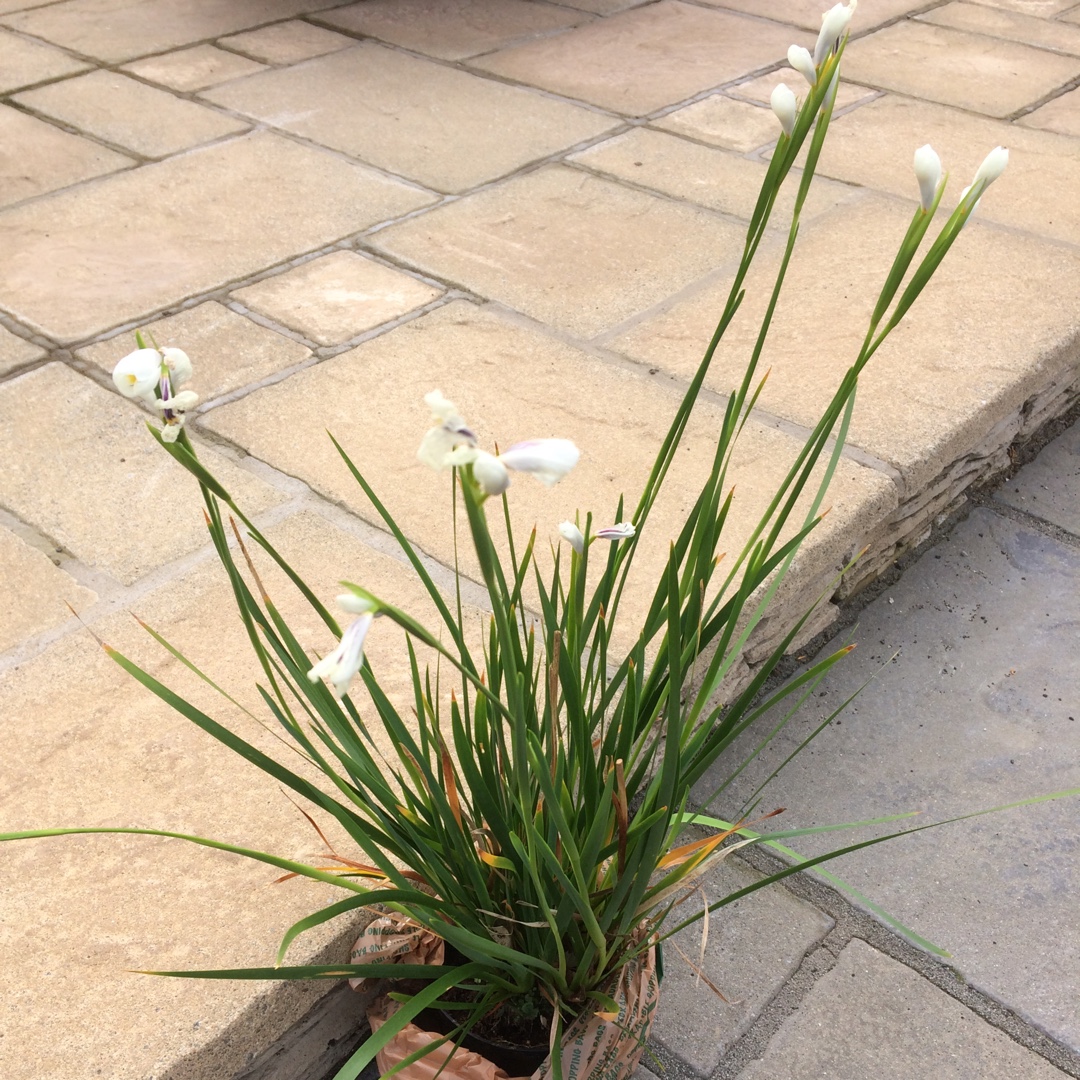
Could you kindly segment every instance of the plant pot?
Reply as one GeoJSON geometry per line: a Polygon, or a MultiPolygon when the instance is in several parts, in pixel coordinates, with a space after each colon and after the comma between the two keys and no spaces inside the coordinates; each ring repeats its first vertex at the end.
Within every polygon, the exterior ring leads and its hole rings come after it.
{"type": "MultiPolygon", "coordinates": [[[[508,1077],[531,1077],[543,1064],[549,1053],[548,1045],[529,1046],[494,1040],[471,1032],[463,1037],[460,1043],[465,1049],[481,1055],[497,1067],[502,1069],[508,1077]]],[[[458,1017],[446,1010],[430,1008],[422,1011],[415,1019],[415,1024],[422,1029],[442,1035],[449,1035],[458,1024],[458,1017]]]]}

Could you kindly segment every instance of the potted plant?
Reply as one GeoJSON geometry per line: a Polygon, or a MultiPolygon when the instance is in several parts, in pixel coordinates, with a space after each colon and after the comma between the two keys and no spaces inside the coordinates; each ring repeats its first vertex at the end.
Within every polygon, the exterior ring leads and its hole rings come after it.
{"type": "MultiPolygon", "coordinates": [[[[352,1078],[381,1051],[383,1072],[425,1060],[432,1076],[466,1035],[480,1031],[497,1043],[535,1020],[540,1032],[543,1077],[630,1076],[647,1037],[659,987],[658,943],[703,915],[684,905],[698,877],[742,845],[780,841],[791,833],[754,831],[756,821],[719,822],[690,807],[690,790],[730,749],[739,735],[787,696],[811,686],[849,650],[842,648],[779,690],[761,693],[811,613],[802,615],[746,687],[725,701],[717,692],[820,516],[821,504],[842,449],[860,373],[924,288],[1008,156],[994,149],[927,250],[916,259],[945,189],[939,160],[928,146],[915,153],[920,199],[883,286],[859,353],[742,551],[721,563],[717,556],[733,496],[727,480],[733,448],[761,390],[759,359],[798,233],[799,219],[829,126],[853,2],[827,11],[814,54],[793,45],[788,59],[809,85],[802,103],[782,84],[771,100],[782,129],[748,228],[743,255],[714,335],[664,438],[644,489],[633,504],[620,501],[597,525],[591,513],[558,526],[563,543],[548,559],[531,536],[514,536],[508,511],[520,473],[554,484],[577,463],[578,449],[565,439],[538,439],[502,451],[482,446],[450,399],[431,391],[432,427],[418,439],[421,461],[453,474],[453,528],[469,536],[489,618],[480,642],[466,632],[461,585],[449,599],[439,591],[419,554],[342,445],[334,445],[431,597],[441,623],[434,630],[358,583],[345,582],[336,605],[352,617],[345,629],[199,459],[183,424],[198,397],[182,387],[193,375],[182,350],[140,345],[113,373],[121,393],[146,400],[164,426],[147,425],[161,444],[201,485],[209,529],[263,676],[260,692],[268,713],[324,781],[318,784],[254,747],[113,650],[109,652],[131,675],[209,733],[338,823],[357,850],[326,869],[189,835],[183,839],[235,852],[340,887],[344,898],[296,923],[284,936],[273,967],[232,971],[158,973],[191,977],[376,979],[388,972],[414,982],[410,993],[386,997],[372,1013],[372,1034],[337,1077],[352,1078]],[[669,553],[640,624],[620,638],[625,584],[718,344],[740,305],[745,282],[784,182],[799,184],[786,246],[755,349],[726,409],[709,472],[669,553]],[[246,545],[265,549],[340,643],[327,657],[309,656],[259,580],[246,545]],[[378,908],[347,965],[289,966],[286,953],[297,935],[328,920],[378,908]],[[364,640],[391,623],[406,631],[412,710],[390,699],[364,657],[364,640]],[[451,1015],[450,1030],[415,1041],[410,1023],[436,1003],[451,1015]],[[393,749],[385,758],[369,734],[377,725],[393,749]],[[709,836],[686,839],[693,823],[712,825],[709,836]]],[[[66,829],[11,833],[1,839],[100,831],[171,833],[154,830],[66,829]]],[[[712,904],[711,911],[800,868],[795,865],[712,904]]],[[[886,837],[852,845],[802,864],[811,865],[886,837]]]]}

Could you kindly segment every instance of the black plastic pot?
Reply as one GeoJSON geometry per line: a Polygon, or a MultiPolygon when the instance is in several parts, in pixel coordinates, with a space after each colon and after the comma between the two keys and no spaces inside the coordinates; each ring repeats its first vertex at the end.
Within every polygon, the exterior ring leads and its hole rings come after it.
{"type": "MultiPolygon", "coordinates": [[[[499,1042],[470,1033],[461,1040],[461,1045],[466,1049],[480,1054],[504,1070],[509,1077],[529,1077],[542,1065],[548,1054],[548,1046],[531,1047],[499,1042]]],[[[424,1030],[432,1031],[447,1036],[457,1027],[462,1014],[436,1009],[425,1009],[412,1021],[424,1030]]]]}
{"type": "MultiPolygon", "coordinates": [[[[480,1054],[504,1070],[509,1077],[529,1077],[543,1064],[549,1053],[548,1045],[530,1046],[493,1040],[470,1032],[461,1041],[461,1045],[466,1049],[480,1054]]],[[[458,1011],[429,1008],[422,1011],[413,1021],[420,1028],[447,1036],[456,1029],[465,1013],[458,1011]]],[[[447,945],[444,964],[463,964],[467,959],[451,946],[447,945]]]]}

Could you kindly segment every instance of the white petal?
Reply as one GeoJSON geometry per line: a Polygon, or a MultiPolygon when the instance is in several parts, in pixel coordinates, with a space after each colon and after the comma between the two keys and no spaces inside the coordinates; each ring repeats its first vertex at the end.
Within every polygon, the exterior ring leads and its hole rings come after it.
{"type": "Polygon", "coordinates": [[[129,354],[119,361],[112,372],[113,381],[120,393],[129,398],[144,398],[148,393],[157,390],[161,369],[161,357],[156,349],[139,349],[129,354]]]}
{"type": "Polygon", "coordinates": [[[814,67],[819,67],[822,63],[839,44],[839,40],[847,29],[856,8],[856,0],[852,0],[846,5],[838,3],[822,15],[822,26],[816,44],[813,56],[814,67]]]}
{"type": "Polygon", "coordinates": [[[168,347],[161,350],[161,356],[170,369],[170,380],[173,387],[179,386],[191,379],[193,372],[193,366],[186,353],[177,348],[168,347]]]}
{"type": "Polygon", "coordinates": [[[508,468],[531,473],[547,485],[552,485],[564,477],[578,462],[580,455],[578,448],[568,439],[539,439],[525,441],[514,445],[499,456],[499,461],[508,468]]]}
{"type": "Polygon", "coordinates": [[[916,150],[914,157],[914,170],[920,189],[920,202],[923,210],[927,212],[933,204],[942,175],[942,165],[939,157],[928,143],[916,150]]]}
{"type": "Polygon", "coordinates": [[[770,99],[771,106],[781,125],[785,135],[790,136],[793,131],[798,110],[797,101],[794,93],[784,83],[780,83],[773,90],[770,99]]]}
{"type": "Polygon", "coordinates": [[[417,455],[420,461],[437,470],[447,467],[446,455],[457,446],[462,444],[475,445],[476,437],[468,428],[452,402],[445,398],[439,390],[434,390],[425,395],[424,401],[432,409],[433,419],[436,425],[425,434],[417,455]]]}
{"type": "Polygon", "coordinates": [[[596,538],[612,540],[628,539],[635,536],[636,530],[633,524],[628,522],[624,522],[608,527],[602,528],[595,533],[596,538]]]}
{"type": "Polygon", "coordinates": [[[510,479],[506,468],[500,460],[487,452],[480,450],[472,450],[473,456],[473,476],[486,495],[500,495],[510,486],[510,479]]]}
{"type": "Polygon", "coordinates": [[[176,442],[183,426],[181,419],[177,421],[166,423],[161,431],[163,441],[167,443],[172,443],[176,442]]]}
{"type": "Polygon", "coordinates": [[[173,396],[168,403],[168,407],[181,412],[190,410],[195,407],[199,400],[199,395],[192,391],[181,391],[173,396]]]}
{"type": "Polygon", "coordinates": [[[787,56],[789,65],[803,76],[811,86],[815,86],[817,81],[817,75],[813,59],[809,51],[804,47],[792,44],[788,49],[787,56]]]}
{"type": "Polygon", "coordinates": [[[446,459],[459,441],[458,437],[453,433],[440,426],[429,429],[423,439],[417,453],[417,457],[421,462],[438,471],[448,467],[449,463],[446,459]]]}
{"type": "Polygon", "coordinates": [[[374,601],[352,592],[337,595],[336,601],[339,606],[347,612],[358,615],[373,611],[375,607],[374,601]]]}
{"type": "Polygon", "coordinates": [[[333,683],[335,695],[339,698],[347,693],[352,680],[358,672],[363,662],[363,647],[365,638],[374,618],[370,612],[361,615],[346,629],[336,649],[321,660],[308,672],[308,679],[313,682],[325,677],[333,683]]]}
{"type": "Polygon", "coordinates": [[[561,523],[558,528],[561,535],[572,547],[578,554],[582,554],[584,550],[584,538],[582,533],[574,523],[568,520],[561,523]]]}
{"type": "Polygon", "coordinates": [[[978,169],[972,182],[973,186],[984,180],[987,186],[1001,175],[1008,163],[1009,155],[1007,148],[998,146],[988,154],[978,169]]]}
{"type": "Polygon", "coordinates": [[[425,395],[424,401],[432,411],[433,419],[442,424],[453,418],[458,418],[457,410],[454,404],[443,396],[442,392],[436,389],[425,395]]]}

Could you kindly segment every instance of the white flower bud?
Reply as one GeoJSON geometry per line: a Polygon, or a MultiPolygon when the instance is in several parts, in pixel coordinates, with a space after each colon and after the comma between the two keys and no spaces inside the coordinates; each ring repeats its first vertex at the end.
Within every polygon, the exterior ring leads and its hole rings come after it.
{"type": "Polygon", "coordinates": [[[147,348],[134,351],[120,360],[112,372],[113,381],[120,393],[129,398],[140,398],[153,401],[159,383],[161,370],[161,357],[156,349],[147,348]]]}
{"type": "Polygon", "coordinates": [[[345,611],[349,613],[358,615],[374,610],[375,605],[370,599],[358,595],[352,592],[337,595],[336,600],[337,604],[345,611]]]}
{"type": "Polygon", "coordinates": [[[562,522],[558,527],[560,534],[571,546],[578,554],[582,554],[584,550],[584,536],[575,524],[568,520],[562,522]]]}
{"type": "Polygon", "coordinates": [[[162,359],[169,369],[171,386],[175,388],[190,380],[193,372],[192,364],[186,353],[177,348],[168,347],[161,350],[162,359]]]}
{"type": "Polygon", "coordinates": [[[793,131],[798,109],[796,98],[794,94],[784,83],[780,83],[773,90],[770,99],[771,106],[781,125],[785,135],[790,137],[793,131]]]}
{"type": "Polygon", "coordinates": [[[513,445],[497,458],[501,465],[511,469],[530,473],[549,486],[558,482],[577,464],[580,455],[577,447],[570,440],[554,438],[527,440],[513,445]]]}
{"type": "Polygon", "coordinates": [[[787,57],[789,65],[803,76],[811,86],[816,85],[817,75],[813,59],[810,53],[806,48],[793,44],[788,48],[787,57]]]}
{"type": "Polygon", "coordinates": [[[972,182],[972,187],[984,180],[987,187],[1002,174],[1008,162],[1009,156],[1007,148],[998,146],[988,154],[978,169],[972,182]]]}
{"type": "Polygon", "coordinates": [[[475,456],[472,463],[474,477],[483,492],[488,495],[499,495],[506,491],[510,484],[510,479],[507,469],[499,459],[487,452],[480,450],[474,450],[475,456]]]}
{"type": "Polygon", "coordinates": [[[914,169],[920,190],[920,200],[923,211],[928,211],[933,204],[942,177],[942,165],[939,157],[928,143],[917,149],[914,155],[914,169]]]}
{"type": "Polygon", "coordinates": [[[636,534],[635,526],[631,523],[627,522],[623,522],[618,524],[598,529],[594,535],[599,539],[605,539],[614,541],[633,538],[636,534]]]}
{"type": "Polygon", "coordinates": [[[812,58],[815,68],[819,67],[839,44],[840,39],[847,30],[857,5],[857,0],[850,0],[847,5],[838,3],[822,15],[822,25],[812,58]]]}

